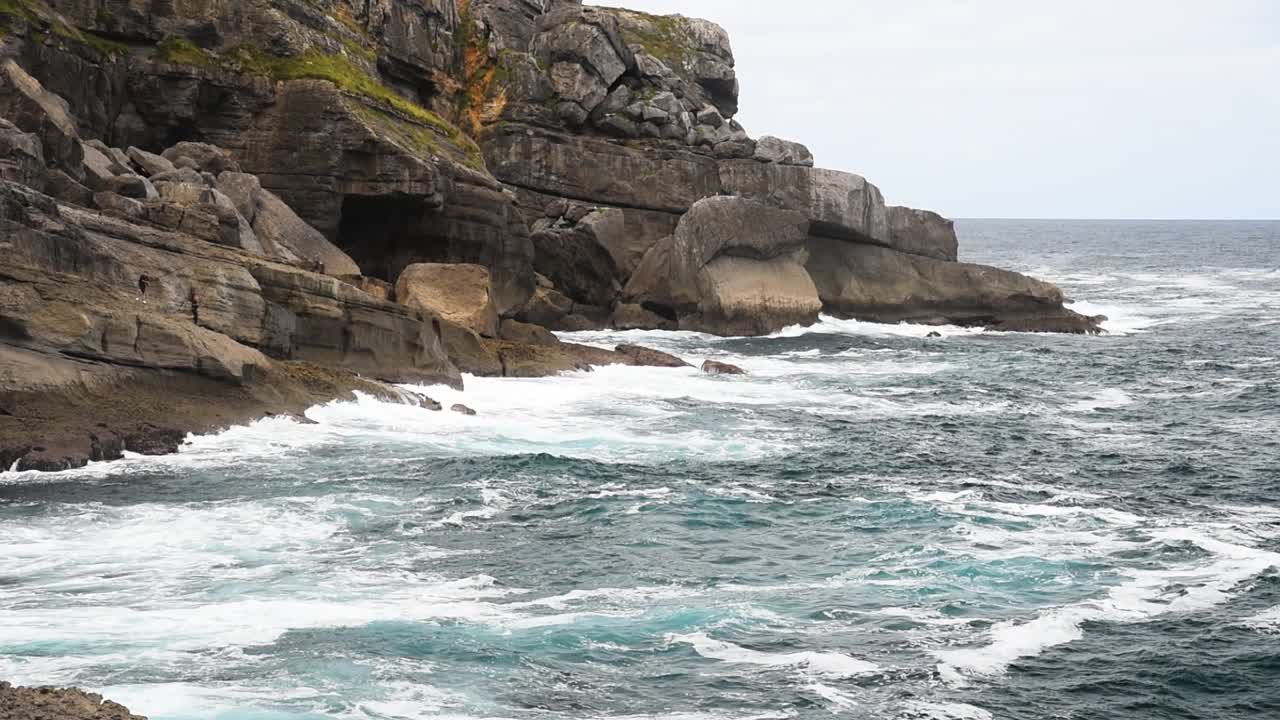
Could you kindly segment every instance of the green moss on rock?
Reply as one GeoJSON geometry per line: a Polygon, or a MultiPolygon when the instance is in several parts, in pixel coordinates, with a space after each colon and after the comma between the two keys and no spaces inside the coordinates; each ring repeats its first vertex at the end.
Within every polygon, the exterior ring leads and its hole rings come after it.
{"type": "Polygon", "coordinates": [[[0,26],[11,33],[15,28],[15,22],[31,26],[39,32],[83,45],[91,48],[103,56],[114,56],[127,50],[126,46],[89,31],[85,31],[70,25],[44,3],[37,0],[0,0],[0,26]]]}
{"type": "Polygon", "coordinates": [[[695,51],[690,47],[691,41],[683,18],[675,15],[657,15],[631,10],[618,10],[620,14],[627,15],[631,21],[622,23],[622,29],[625,42],[630,45],[640,45],[648,53],[662,62],[675,72],[684,76],[688,72],[687,68],[695,58],[695,51]]]}

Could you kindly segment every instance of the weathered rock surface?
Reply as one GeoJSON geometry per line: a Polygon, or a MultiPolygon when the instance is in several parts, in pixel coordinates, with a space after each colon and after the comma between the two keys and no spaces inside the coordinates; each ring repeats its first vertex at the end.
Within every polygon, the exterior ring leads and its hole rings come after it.
{"type": "MultiPolygon", "coordinates": [[[[119,456],[124,449],[146,452],[172,451],[188,431],[204,431],[269,413],[297,413],[314,403],[346,395],[356,389],[395,399],[397,393],[353,373],[386,381],[460,384],[460,376],[443,349],[438,328],[419,312],[378,299],[332,277],[274,259],[236,239],[240,231],[254,239],[235,202],[208,185],[162,182],[157,197],[128,198],[106,190],[93,195],[95,209],[62,204],[32,187],[5,179],[0,180],[0,238],[4,261],[0,274],[0,447],[4,468],[60,469],[119,456]]],[[[112,180],[146,181],[130,173],[120,158],[93,148],[121,171],[112,180]]],[[[20,149],[24,136],[8,123],[0,129],[10,148],[20,149]]],[[[169,174],[163,163],[134,152],[137,163],[169,174]]],[[[10,176],[33,180],[49,173],[9,172],[10,176]]]]}
{"type": "Polygon", "coordinates": [[[703,373],[714,375],[724,375],[739,376],[747,374],[745,370],[735,365],[712,360],[706,360],[700,368],[703,373]]]}
{"type": "Polygon", "coordinates": [[[933,212],[903,207],[888,207],[888,216],[890,231],[890,247],[902,252],[947,261],[956,261],[958,257],[958,242],[953,222],[933,212]]]}
{"type": "Polygon", "coordinates": [[[484,337],[497,337],[499,317],[494,302],[489,272],[479,265],[414,264],[405,269],[396,282],[395,293],[398,302],[467,329],[484,337]]]}
{"type": "Polygon", "coordinates": [[[747,160],[721,162],[719,169],[725,192],[755,200],[776,207],[801,213],[810,220],[812,234],[887,246],[891,241],[886,207],[880,190],[862,177],[846,172],[747,160]]]}
{"type": "Polygon", "coordinates": [[[64,99],[48,91],[16,62],[10,59],[0,64],[0,115],[25,132],[32,133],[38,137],[42,146],[44,159],[50,167],[60,169],[77,179],[83,177],[83,153],[74,119],[68,104],[64,99]]]}
{"type": "Polygon", "coordinates": [[[673,355],[641,346],[625,344],[615,347],[615,352],[633,358],[637,365],[656,367],[664,367],[679,368],[690,367],[689,363],[673,355]]]}
{"type": "Polygon", "coordinates": [[[7,720],[147,720],[142,717],[130,713],[128,709],[116,703],[103,699],[100,695],[87,693],[76,689],[38,688],[15,687],[6,682],[0,682],[0,719],[7,720]]]}
{"type": "Polygon", "coordinates": [[[881,248],[826,238],[810,238],[808,268],[828,312],[841,316],[888,323],[907,322],[988,327],[994,329],[1043,332],[1096,333],[1098,321],[1066,309],[1061,291],[1054,285],[1016,273],[984,266],[943,261],[881,248]]]}
{"type": "Polygon", "coordinates": [[[729,335],[751,335],[771,333],[791,325],[815,323],[822,307],[816,288],[805,269],[807,220],[798,213],[776,210],[742,198],[718,197],[700,201],[682,218],[671,240],[654,247],[625,290],[626,301],[678,319],[680,328],[729,335]]]}

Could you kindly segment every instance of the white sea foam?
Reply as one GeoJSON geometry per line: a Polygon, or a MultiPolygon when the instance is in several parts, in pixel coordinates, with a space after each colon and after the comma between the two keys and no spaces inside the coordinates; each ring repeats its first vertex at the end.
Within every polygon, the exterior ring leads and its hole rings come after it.
{"type": "Polygon", "coordinates": [[[1102,323],[1102,327],[1108,334],[1122,336],[1143,333],[1168,321],[1150,316],[1143,307],[1135,305],[1131,306],[1117,303],[1106,303],[1080,300],[1069,305],[1069,309],[1086,316],[1104,316],[1108,319],[1102,323]]]}
{"type": "Polygon", "coordinates": [[[1075,412],[1088,413],[1103,409],[1115,409],[1125,407],[1134,403],[1134,399],[1130,394],[1119,388],[1103,388],[1089,393],[1079,401],[1067,405],[1066,409],[1075,412]]]}
{"type": "Polygon", "coordinates": [[[831,704],[830,711],[834,714],[838,714],[842,711],[849,710],[858,706],[857,700],[850,694],[825,684],[815,681],[807,685],[806,689],[822,698],[831,704]]]}
{"type": "Polygon", "coordinates": [[[1280,635],[1280,605],[1259,613],[1245,620],[1243,624],[1247,627],[1269,634],[1280,635]]]}
{"type": "Polygon", "coordinates": [[[845,320],[822,314],[817,324],[810,326],[791,326],[769,336],[775,338],[788,338],[814,334],[884,337],[904,337],[925,339],[932,333],[940,333],[944,337],[981,334],[985,332],[982,328],[971,328],[952,325],[928,325],[904,323],[897,324],[877,323],[855,320],[845,320]]]}
{"type": "Polygon", "coordinates": [[[558,610],[562,610],[580,605],[597,603],[608,606],[648,604],[665,600],[684,598],[698,595],[701,591],[676,585],[642,587],[582,589],[574,590],[559,595],[514,603],[509,607],[518,608],[540,606],[558,610]]]}
{"type": "Polygon", "coordinates": [[[1195,612],[1213,607],[1230,599],[1232,591],[1242,583],[1280,565],[1280,554],[1228,543],[1191,528],[1171,528],[1152,532],[1152,543],[1191,543],[1212,554],[1210,562],[1173,569],[1129,572],[1129,581],[1113,588],[1101,598],[1041,612],[1035,619],[1026,622],[1008,621],[996,625],[990,632],[990,641],[986,646],[935,651],[943,675],[954,677],[962,673],[978,675],[999,675],[1019,659],[1037,655],[1050,648],[1076,641],[1084,636],[1083,625],[1088,622],[1141,622],[1164,614],[1195,612]]]}
{"type": "Polygon", "coordinates": [[[836,677],[848,677],[877,673],[881,668],[875,664],[840,653],[828,652],[804,651],[785,653],[769,653],[748,649],[726,641],[716,640],[703,633],[668,636],[668,641],[691,645],[700,656],[733,664],[745,664],[772,667],[789,667],[807,671],[815,674],[836,677]]]}
{"type": "Polygon", "coordinates": [[[994,715],[987,710],[971,705],[960,703],[944,703],[912,702],[905,705],[904,719],[918,720],[994,720],[994,715]]]}

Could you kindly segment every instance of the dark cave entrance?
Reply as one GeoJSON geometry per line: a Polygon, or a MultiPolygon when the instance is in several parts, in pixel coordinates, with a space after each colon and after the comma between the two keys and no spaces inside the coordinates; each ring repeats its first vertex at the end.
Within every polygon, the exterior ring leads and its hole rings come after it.
{"type": "Polygon", "coordinates": [[[432,237],[438,234],[439,214],[420,199],[403,196],[387,195],[378,196],[346,195],[343,200],[337,240],[338,246],[355,260],[363,274],[394,283],[405,267],[416,262],[440,260],[433,251],[432,237]]]}

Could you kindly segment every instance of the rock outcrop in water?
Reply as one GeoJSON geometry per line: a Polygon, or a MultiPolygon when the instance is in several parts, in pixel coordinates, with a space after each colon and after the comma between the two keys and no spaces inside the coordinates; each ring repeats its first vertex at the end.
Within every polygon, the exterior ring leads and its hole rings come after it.
{"type": "Polygon", "coordinates": [[[108,700],[104,700],[101,696],[72,689],[40,688],[27,688],[15,687],[5,682],[0,682],[0,719],[5,720],[147,720],[141,716],[133,715],[124,707],[108,700]]]}
{"type": "Polygon", "coordinates": [[[819,168],[804,145],[770,137],[753,139],[737,121],[738,83],[728,36],[710,21],[585,6],[571,0],[258,0],[146,4],[109,0],[13,0],[0,10],[0,465],[58,470],[132,449],[170,451],[186,431],[208,429],[268,413],[294,413],[311,403],[359,390],[395,395],[374,381],[460,382],[460,374],[529,377],[609,363],[679,364],[643,353],[610,351],[564,343],[545,330],[690,329],[722,334],[763,334],[816,320],[820,312],[881,321],[949,322],[1016,330],[1094,332],[1097,323],[1067,310],[1056,287],[1014,273],[959,263],[954,226],[934,213],[887,206],[879,189],[859,175],[819,168]]]}

